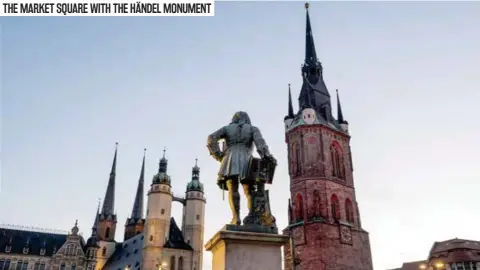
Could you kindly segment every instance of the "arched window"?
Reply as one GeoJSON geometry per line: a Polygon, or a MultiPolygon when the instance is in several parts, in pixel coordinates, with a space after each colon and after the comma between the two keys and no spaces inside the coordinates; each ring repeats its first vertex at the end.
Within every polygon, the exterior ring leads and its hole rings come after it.
{"type": "Polygon", "coordinates": [[[175,256],[171,256],[170,265],[170,270],[175,270],[175,256]]]}
{"type": "Polygon", "coordinates": [[[22,270],[28,270],[28,266],[29,262],[28,261],[24,261],[22,266],[22,270]]]}
{"type": "Polygon", "coordinates": [[[184,270],[183,267],[183,258],[184,257],[180,256],[178,262],[178,270],[184,270]]]}
{"type": "Polygon", "coordinates": [[[110,227],[107,227],[105,231],[105,238],[107,238],[108,239],[110,235],[110,227]]]}
{"type": "Polygon", "coordinates": [[[299,193],[297,193],[295,200],[295,218],[297,222],[303,220],[303,213],[304,215],[303,206],[303,199],[301,194],[299,193]]]}
{"type": "Polygon", "coordinates": [[[330,149],[330,153],[332,168],[332,176],[337,178],[344,179],[345,177],[345,169],[344,162],[343,153],[338,143],[335,143],[331,145],[330,149]]]}
{"type": "Polygon", "coordinates": [[[43,261],[40,265],[40,270],[45,270],[45,264],[43,261]]]}
{"type": "Polygon", "coordinates": [[[60,270],[65,270],[65,263],[62,263],[60,267],[60,270]]]}
{"type": "Polygon", "coordinates": [[[353,205],[350,199],[347,198],[345,202],[345,205],[346,219],[348,222],[353,224],[354,222],[353,205]]]}
{"type": "Polygon", "coordinates": [[[320,195],[318,190],[314,190],[313,195],[313,211],[314,217],[320,217],[321,215],[321,206],[320,195]]]}
{"type": "Polygon", "coordinates": [[[76,270],[76,264],[75,263],[71,265],[71,270],[76,270]]]}
{"type": "Polygon", "coordinates": [[[338,198],[334,193],[331,197],[331,214],[334,220],[339,220],[340,218],[340,207],[338,198]]]}
{"type": "Polygon", "coordinates": [[[102,252],[102,256],[106,256],[106,247],[103,247],[102,252]]]}
{"type": "MultiPolygon", "coordinates": [[[[39,270],[40,268],[40,262],[35,262],[34,266],[34,270],[39,270]]],[[[0,259],[0,269],[3,269],[2,261],[0,259]]]]}
{"type": "Polygon", "coordinates": [[[300,147],[297,142],[293,146],[293,150],[294,156],[293,161],[294,159],[293,168],[293,173],[295,174],[299,174],[301,170],[302,158],[302,157],[300,154],[300,147]]]}

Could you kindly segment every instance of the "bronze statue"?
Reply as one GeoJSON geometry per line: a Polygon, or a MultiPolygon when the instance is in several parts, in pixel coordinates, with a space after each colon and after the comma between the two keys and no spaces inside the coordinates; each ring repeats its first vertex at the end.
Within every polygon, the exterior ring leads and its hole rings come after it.
{"type": "Polygon", "coordinates": [[[244,224],[256,224],[271,227],[276,227],[275,223],[275,219],[270,212],[268,192],[264,190],[265,179],[269,176],[273,177],[273,172],[276,165],[276,161],[271,154],[259,129],[251,124],[250,118],[246,112],[239,112],[235,113],[230,124],[221,128],[209,136],[207,146],[211,154],[217,161],[221,162],[217,183],[222,190],[228,190],[228,197],[233,216],[231,224],[240,225],[240,202],[239,185],[242,185],[247,201],[249,212],[248,216],[244,220],[244,224]],[[264,173],[264,177],[252,176],[252,170],[260,169],[261,164],[270,164],[270,172],[264,173]],[[262,162],[252,156],[253,144],[256,147],[262,162]],[[223,149],[220,149],[219,142],[224,139],[223,149]],[[256,167],[251,165],[256,163],[256,167]]]}

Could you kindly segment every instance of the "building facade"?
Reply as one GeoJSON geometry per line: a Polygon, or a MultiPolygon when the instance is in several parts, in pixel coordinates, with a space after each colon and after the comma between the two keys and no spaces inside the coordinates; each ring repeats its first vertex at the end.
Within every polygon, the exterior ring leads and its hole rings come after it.
{"type": "Polygon", "coordinates": [[[373,270],[372,264],[369,235],[362,227],[359,209],[354,188],[352,156],[350,149],[350,136],[347,122],[344,118],[337,91],[337,117],[333,117],[331,98],[323,78],[323,68],[317,57],[307,4],[306,5],[306,38],[305,61],[302,67],[303,84],[300,91],[298,112],[294,113],[290,87],[289,92],[288,113],[285,119],[285,138],[288,148],[291,199],[288,204],[289,225],[283,232],[292,236],[290,245],[284,247],[285,269],[308,270],[324,270],[328,269],[345,270],[373,270]]]}
{"type": "Polygon", "coordinates": [[[115,187],[117,152],[116,147],[107,188],[102,207],[97,208],[91,234],[86,241],[79,233],[76,222],[70,233],[49,232],[40,230],[7,226],[0,227],[0,270],[111,270],[123,269],[138,270],[201,270],[203,261],[202,253],[203,249],[204,218],[206,201],[203,190],[203,185],[199,180],[200,169],[196,163],[192,170],[192,179],[187,185],[184,197],[175,197],[171,191],[172,180],[167,173],[168,162],[164,155],[160,161],[158,173],[154,175],[148,194],[147,208],[145,217],[143,200],[144,190],[145,154],[143,159],[131,215],[125,222],[125,230],[123,242],[116,242],[115,237],[117,218],[115,211],[115,187]],[[183,206],[183,219],[180,227],[171,215],[171,208],[172,202],[180,202],[183,206]]]}
{"type": "Polygon", "coordinates": [[[402,267],[393,270],[449,270],[480,270],[480,241],[468,240],[457,238],[439,242],[434,242],[426,260],[407,262],[403,263],[402,267]]]}

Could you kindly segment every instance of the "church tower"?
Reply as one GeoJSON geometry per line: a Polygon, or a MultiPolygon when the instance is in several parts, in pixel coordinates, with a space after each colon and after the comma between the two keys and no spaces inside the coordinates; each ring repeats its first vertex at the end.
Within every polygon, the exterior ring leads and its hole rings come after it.
{"type": "Polygon", "coordinates": [[[144,149],[144,154],[141,169],[139,180],[131,214],[129,218],[127,218],[125,226],[124,241],[128,240],[134,236],[143,232],[145,219],[144,220],[143,215],[144,209],[143,211],[144,185],[145,159],[145,153],[146,149],[144,149]]]}
{"type": "Polygon", "coordinates": [[[169,233],[171,210],[173,195],[171,191],[171,181],[170,177],[167,173],[167,160],[165,157],[165,149],[164,154],[160,161],[158,173],[153,178],[151,186],[148,192],[147,214],[145,224],[144,235],[143,258],[142,269],[147,270],[157,270],[163,262],[162,257],[164,245],[169,233]]]}
{"type": "Polygon", "coordinates": [[[98,219],[96,231],[97,236],[99,240],[98,245],[100,249],[100,252],[97,252],[97,259],[96,268],[97,270],[102,269],[105,264],[110,256],[112,255],[115,250],[116,243],[114,239],[115,235],[117,221],[117,217],[114,211],[115,193],[115,185],[116,171],[117,157],[118,143],[116,143],[115,151],[107,188],[101,211],[98,215],[98,219]]]}
{"type": "Polygon", "coordinates": [[[97,252],[100,246],[98,244],[98,234],[97,234],[99,218],[100,207],[100,203],[99,203],[96,214],[94,223],[92,227],[92,231],[91,235],[88,239],[86,245],[86,261],[87,269],[95,269],[96,260],[97,256],[97,252]]]}
{"type": "Polygon", "coordinates": [[[194,249],[192,265],[192,270],[202,270],[204,238],[203,231],[204,233],[204,221],[206,200],[204,196],[203,185],[199,180],[200,168],[198,168],[197,159],[195,165],[192,169],[192,180],[187,185],[185,200],[184,225],[183,223],[185,241],[194,249]]]}
{"type": "Polygon", "coordinates": [[[298,113],[294,113],[290,90],[289,95],[288,113],[284,120],[287,140],[291,198],[288,205],[289,217],[289,225],[283,233],[291,235],[291,244],[285,248],[285,269],[305,270],[309,269],[324,270],[328,269],[351,270],[373,270],[370,250],[369,235],[361,226],[360,215],[355,193],[348,124],[344,119],[337,91],[337,118],[333,117],[330,95],[323,78],[323,68],[317,57],[307,4],[306,5],[306,37],[305,60],[301,71],[303,82],[300,92],[298,113]]]}

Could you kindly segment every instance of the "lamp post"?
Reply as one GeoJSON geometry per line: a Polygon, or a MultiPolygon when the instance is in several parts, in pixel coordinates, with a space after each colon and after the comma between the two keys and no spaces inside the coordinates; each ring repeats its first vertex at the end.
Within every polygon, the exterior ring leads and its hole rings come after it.
{"type": "Polygon", "coordinates": [[[167,270],[168,265],[165,261],[160,264],[157,264],[158,268],[158,270],[167,270]]]}

